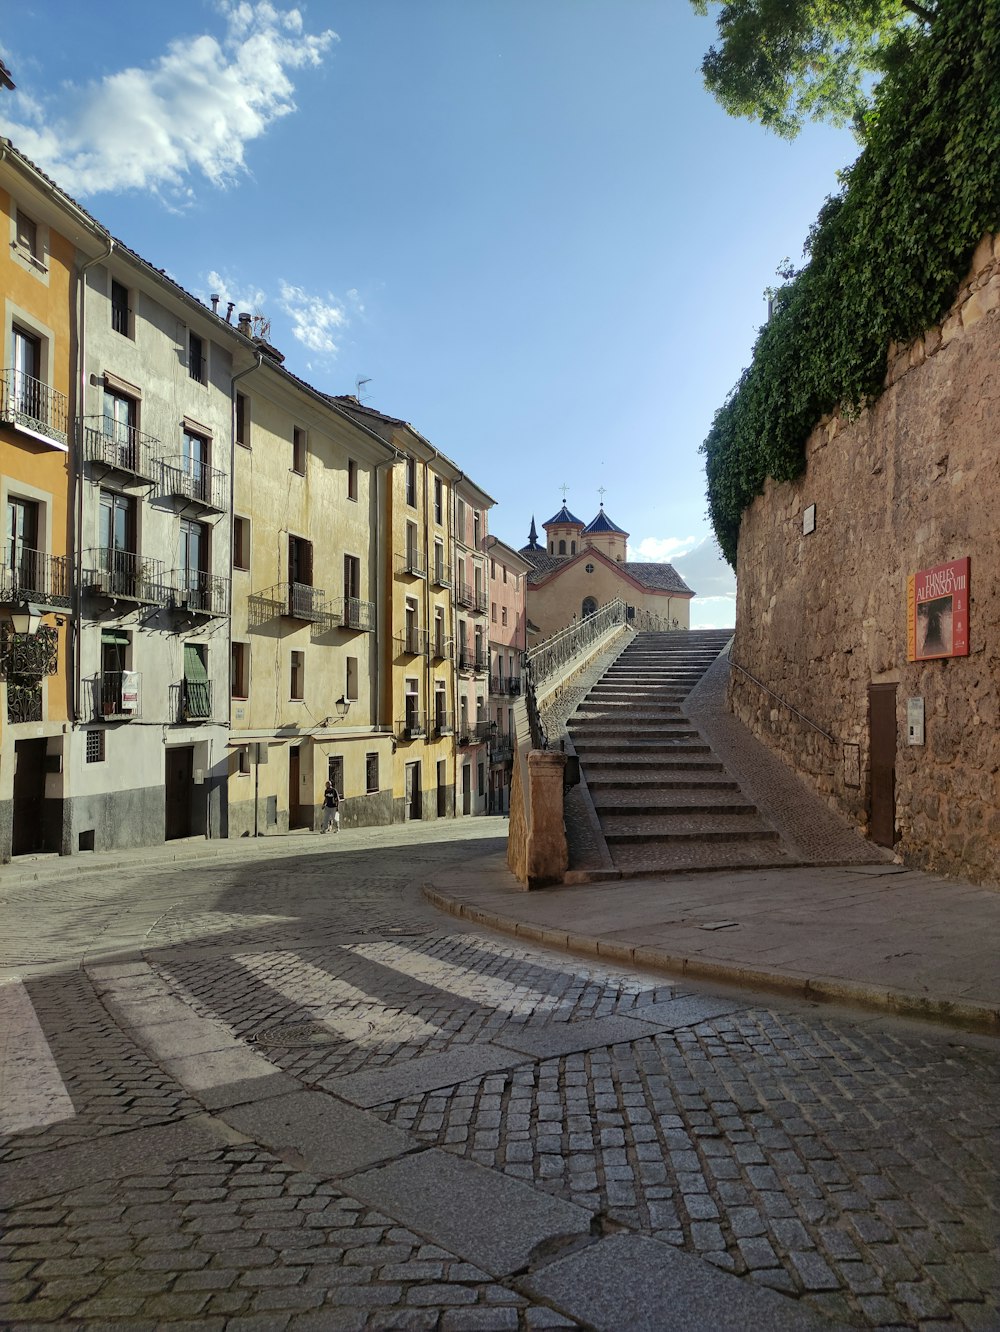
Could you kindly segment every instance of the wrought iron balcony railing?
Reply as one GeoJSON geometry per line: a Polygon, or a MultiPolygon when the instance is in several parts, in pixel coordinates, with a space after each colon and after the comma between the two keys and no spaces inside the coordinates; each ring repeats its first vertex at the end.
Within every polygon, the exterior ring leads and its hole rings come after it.
{"type": "Polygon", "coordinates": [[[510,759],[513,753],[513,738],[509,733],[498,731],[490,737],[490,748],[493,761],[500,762],[510,759]]]}
{"type": "Polygon", "coordinates": [[[424,736],[426,732],[423,715],[417,712],[412,712],[396,723],[396,732],[399,739],[410,740],[424,736]]]}
{"type": "Polygon", "coordinates": [[[375,632],[375,603],[352,597],[344,597],[342,627],[348,630],[360,632],[375,632]]]}
{"type": "Polygon", "coordinates": [[[0,421],[25,430],[46,442],[51,441],[64,449],[67,445],[68,410],[66,396],[38,379],[13,368],[0,370],[0,421]]]}
{"type": "Polygon", "coordinates": [[[154,481],[161,445],[159,440],[130,426],[124,426],[107,416],[82,417],[79,424],[81,433],[84,461],[101,464],[112,470],[144,480],[154,481]]]}
{"type": "Polygon", "coordinates": [[[108,720],[131,720],[141,717],[141,673],[132,671],[102,672],[89,682],[92,688],[92,718],[108,720]]]}
{"type": "Polygon", "coordinates": [[[128,600],[151,605],[165,605],[169,599],[163,571],[163,562],[131,552],[102,547],[84,551],[84,590],[95,596],[128,600]]]}
{"type": "Polygon", "coordinates": [[[207,721],[212,718],[212,684],[208,681],[193,681],[185,679],[180,682],[170,686],[170,715],[176,722],[192,722],[207,721]]]}
{"type": "Polygon", "coordinates": [[[453,715],[443,711],[435,714],[434,721],[434,731],[437,736],[446,736],[454,733],[454,724],[453,715]]]}
{"type": "Polygon", "coordinates": [[[436,561],[433,567],[433,581],[436,586],[443,588],[450,588],[452,585],[452,570],[451,565],[440,561],[436,561]]]}
{"type": "Polygon", "coordinates": [[[0,567],[0,605],[29,601],[67,608],[71,601],[70,574],[71,564],[68,557],[48,555],[35,550],[21,549],[5,559],[0,567]]]}
{"type": "Polygon", "coordinates": [[[229,616],[231,579],[197,570],[179,569],[171,572],[169,576],[169,602],[172,609],[218,618],[229,616]]]}
{"type": "Polygon", "coordinates": [[[226,473],[209,465],[179,456],[163,459],[162,468],[164,494],[182,499],[206,509],[221,512],[228,507],[228,479],[226,473]]]}
{"type": "Polygon", "coordinates": [[[411,550],[397,556],[397,572],[403,575],[422,578],[426,578],[427,573],[425,560],[417,550],[411,550]]]}
{"type": "Polygon", "coordinates": [[[454,654],[454,644],[452,639],[438,636],[431,637],[429,648],[431,658],[438,660],[451,660],[454,654]]]}
{"type": "Polygon", "coordinates": [[[7,680],[27,684],[55,674],[58,669],[58,632],[54,627],[42,626],[35,633],[15,632],[5,620],[0,627],[0,675],[7,680]]]}
{"type": "Polygon", "coordinates": [[[459,652],[459,670],[470,671],[477,673],[485,673],[488,665],[485,653],[471,651],[462,647],[459,652]]]}
{"type": "Polygon", "coordinates": [[[488,608],[489,600],[486,591],[474,590],[473,597],[473,607],[476,612],[481,614],[485,614],[488,608]]]}
{"type": "Polygon", "coordinates": [[[394,640],[395,652],[397,656],[413,656],[422,654],[425,649],[425,633],[418,628],[410,627],[402,634],[396,636],[394,640]]]}
{"type": "Polygon", "coordinates": [[[475,592],[472,586],[464,581],[455,583],[455,599],[460,605],[472,608],[475,603],[475,592]]]}
{"type": "Polygon", "coordinates": [[[6,689],[7,701],[7,720],[9,724],[17,724],[27,722],[39,722],[43,720],[42,691],[40,682],[16,682],[8,681],[6,689]]]}

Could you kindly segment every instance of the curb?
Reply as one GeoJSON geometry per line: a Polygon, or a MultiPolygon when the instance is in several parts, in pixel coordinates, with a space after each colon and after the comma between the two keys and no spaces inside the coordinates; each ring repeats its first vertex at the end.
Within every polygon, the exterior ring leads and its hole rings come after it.
{"type": "Polygon", "coordinates": [[[1000,1010],[985,1003],[938,998],[825,976],[807,977],[736,964],[684,957],[656,947],[629,944],[523,922],[452,898],[430,884],[423,884],[423,898],[443,912],[518,938],[568,953],[638,966],[694,979],[711,980],[807,999],[850,1004],[945,1025],[980,1034],[1000,1036],[1000,1010]]]}

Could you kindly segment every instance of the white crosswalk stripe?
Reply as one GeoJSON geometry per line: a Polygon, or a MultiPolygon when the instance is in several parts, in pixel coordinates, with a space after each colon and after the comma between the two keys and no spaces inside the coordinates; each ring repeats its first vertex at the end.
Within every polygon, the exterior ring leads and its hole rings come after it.
{"type": "Polygon", "coordinates": [[[0,984],[0,1134],[10,1134],[70,1119],[75,1116],[74,1106],[63,1082],[26,988],[19,980],[0,984]]]}
{"type": "Polygon", "coordinates": [[[362,1046],[384,1042],[388,1036],[400,1043],[436,1036],[441,1029],[396,1007],[387,1005],[365,991],[302,960],[293,952],[235,955],[234,960],[274,990],[303,1007],[312,1009],[311,1019],[350,1041],[362,1046]]]}
{"type": "Polygon", "coordinates": [[[480,971],[415,952],[397,942],[377,941],[345,946],[345,950],[480,1006],[508,1012],[513,1016],[528,1016],[541,1012],[552,1013],[567,1006],[562,997],[537,990],[526,984],[512,982],[484,975],[480,971]]]}

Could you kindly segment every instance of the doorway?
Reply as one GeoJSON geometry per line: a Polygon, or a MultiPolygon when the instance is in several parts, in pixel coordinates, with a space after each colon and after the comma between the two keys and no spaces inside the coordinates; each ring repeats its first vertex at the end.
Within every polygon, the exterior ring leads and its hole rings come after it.
{"type": "Polygon", "coordinates": [[[405,807],[407,820],[422,819],[421,799],[420,761],[405,765],[405,807]]]}
{"type": "Polygon", "coordinates": [[[13,804],[12,855],[32,854],[44,849],[44,829],[45,767],[47,740],[41,739],[16,740],[13,804]]]}
{"type": "Polygon", "coordinates": [[[895,767],[897,730],[896,711],[896,684],[891,684],[869,685],[870,792],[869,797],[869,829],[871,840],[878,845],[891,847],[896,840],[895,821],[895,767]]]}
{"type": "Polygon", "coordinates": [[[289,750],[288,783],[288,792],[289,830],[301,827],[300,785],[301,775],[301,759],[300,746],[292,746],[289,750]]]}
{"type": "Polygon", "coordinates": [[[188,837],[191,833],[191,805],[192,801],[194,746],[170,747],[165,752],[165,839],[170,840],[188,837]]]}
{"type": "Polygon", "coordinates": [[[471,813],[471,765],[464,764],[462,770],[462,811],[465,816],[471,813]]]}
{"type": "Polygon", "coordinates": [[[437,765],[437,814],[438,818],[447,816],[447,760],[438,760],[437,765]]]}

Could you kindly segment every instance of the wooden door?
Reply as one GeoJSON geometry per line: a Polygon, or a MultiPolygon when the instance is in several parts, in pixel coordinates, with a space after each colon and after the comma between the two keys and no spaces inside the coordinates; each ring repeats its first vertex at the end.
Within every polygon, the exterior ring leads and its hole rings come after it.
{"type": "Polygon", "coordinates": [[[296,828],[301,825],[300,797],[300,773],[301,767],[299,746],[292,746],[289,751],[288,790],[289,829],[296,828]]]}
{"type": "Polygon", "coordinates": [[[869,798],[869,828],[871,840],[879,845],[891,847],[896,840],[895,821],[895,766],[897,729],[896,710],[896,686],[892,684],[869,685],[870,771],[869,798]]]}
{"type": "Polygon", "coordinates": [[[45,764],[47,741],[42,739],[16,740],[13,803],[12,855],[32,854],[44,848],[44,834],[43,813],[45,790],[45,764]]]}

